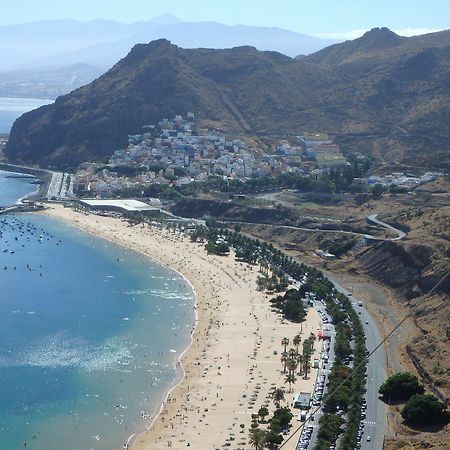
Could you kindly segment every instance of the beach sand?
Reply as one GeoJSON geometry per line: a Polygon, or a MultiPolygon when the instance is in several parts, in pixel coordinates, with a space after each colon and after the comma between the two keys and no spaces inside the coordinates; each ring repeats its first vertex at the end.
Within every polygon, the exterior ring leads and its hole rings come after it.
{"type": "MultiPolygon", "coordinates": [[[[169,394],[158,415],[146,431],[129,439],[130,448],[135,450],[182,449],[189,447],[199,450],[210,450],[222,448],[249,449],[248,436],[252,414],[256,414],[262,405],[268,405],[271,415],[275,409],[270,394],[274,386],[286,388],[286,400],[282,405],[288,405],[295,392],[312,392],[318,369],[312,369],[308,380],[298,377],[289,394],[279,356],[283,350],[281,343],[283,337],[293,338],[302,328],[302,339],[306,339],[311,332],[316,333],[320,325],[320,317],[315,309],[309,308],[307,319],[302,325],[286,322],[270,309],[270,296],[256,290],[258,267],[236,262],[233,255],[225,256],[207,255],[203,244],[193,242],[181,233],[156,227],[137,225],[132,227],[121,219],[77,212],[52,203],[45,212],[49,216],[63,220],[83,230],[143,253],[181,273],[194,287],[197,297],[197,324],[192,337],[192,343],[180,360],[186,376],[169,394]]],[[[282,449],[293,450],[296,446],[296,436],[282,449]]],[[[319,356],[321,343],[316,339],[313,359],[319,356]]],[[[294,416],[292,423],[294,430],[300,424],[294,416]]]]}

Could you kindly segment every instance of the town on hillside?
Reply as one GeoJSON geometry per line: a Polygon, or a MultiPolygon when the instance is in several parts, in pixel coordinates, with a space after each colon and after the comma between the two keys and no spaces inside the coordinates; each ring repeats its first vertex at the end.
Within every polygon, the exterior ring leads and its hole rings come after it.
{"type": "Polygon", "coordinates": [[[360,154],[352,155],[352,162],[345,158],[339,146],[325,133],[305,133],[289,140],[279,141],[271,153],[263,152],[255,146],[255,142],[241,138],[232,138],[217,131],[196,128],[195,113],[188,113],[186,117],[178,115],[171,119],[164,119],[155,125],[144,125],[142,134],[128,135],[128,147],[114,152],[106,165],[86,163],[75,173],[74,192],[82,196],[97,197],[107,197],[116,196],[128,189],[134,189],[138,186],[144,187],[155,184],[179,187],[196,182],[203,182],[214,176],[229,180],[238,180],[244,182],[249,179],[291,173],[307,177],[321,177],[332,172],[350,166],[356,161],[364,169],[352,175],[351,182],[355,185],[368,185],[399,186],[407,189],[434,178],[437,174],[427,172],[421,177],[406,176],[402,173],[393,173],[386,177],[359,177],[354,175],[365,175],[369,166],[366,157],[360,154]]]}

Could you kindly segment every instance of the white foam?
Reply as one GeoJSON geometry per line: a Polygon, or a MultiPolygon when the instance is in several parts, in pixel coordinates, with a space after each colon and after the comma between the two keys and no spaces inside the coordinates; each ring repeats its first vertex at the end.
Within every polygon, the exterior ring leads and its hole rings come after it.
{"type": "Polygon", "coordinates": [[[26,351],[18,355],[12,360],[0,360],[0,365],[14,366],[12,365],[54,368],[77,368],[89,371],[104,371],[108,370],[119,371],[132,359],[130,346],[118,339],[113,339],[102,345],[94,345],[78,338],[71,338],[62,333],[58,333],[44,339],[36,343],[26,351]]]}

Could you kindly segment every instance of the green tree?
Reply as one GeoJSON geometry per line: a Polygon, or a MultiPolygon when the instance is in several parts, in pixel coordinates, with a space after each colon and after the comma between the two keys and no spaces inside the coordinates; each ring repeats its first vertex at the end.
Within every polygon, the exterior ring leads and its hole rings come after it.
{"type": "Polygon", "coordinates": [[[289,408],[285,407],[281,407],[283,408],[278,408],[274,413],[272,421],[277,421],[282,430],[283,429],[287,428],[293,416],[289,408]]]}
{"type": "Polygon", "coordinates": [[[289,384],[289,392],[292,392],[292,384],[295,383],[296,379],[295,374],[291,372],[290,372],[286,375],[285,382],[289,384]]]}
{"type": "Polygon", "coordinates": [[[218,242],[210,241],[206,244],[205,248],[208,254],[212,254],[223,255],[221,256],[228,254],[230,250],[229,245],[225,242],[218,242]]]}
{"type": "Polygon", "coordinates": [[[252,447],[256,450],[261,450],[263,449],[266,442],[267,435],[267,431],[263,430],[259,428],[252,428],[249,432],[249,442],[252,447]]]}
{"type": "Polygon", "coordinates": [[[414,374],[409,372],[400,372],[391,376],[383,383],[379,389],[379,392],[386,401],[408,400],[412,396],[416,394],[424,394],[424,389],[414,374]]]}
{"type": "Polygon", "coordinates": [[[298,348],[300,344],[302,339],[300,334],[298,334],[294,336],[293,340],[293,344],[296,348],[297,354],[298,352],[298,348]]]}
{"type": "Polygon", "coordinates": [[[417,426],[430,425],[449,422],[449,414],[446,409],[446,405],[442,402],[432,395],[424,395],[416,394],[411,397],[405,405],[401,413],[402,416],[408,424],[417,426]]]}
{"type": "Polygon", "coordinates": [[[381,198],[382,195],[384,191],[384,188],[382,184],[377,184],[379,183],[375,184],[373,188],[372,189],[372,195],[376,198],[381,198]]]}
{"type": "Polygon", "coordinates": [[[261,416],[261,421],[264,421],[264,419],[269,413],[269,411],[267,407],[263,406],[258,410],[258,414],[260,418],[261,416]]]}
{"type": "Polygon", "coordinates": [[[320,427],[319,429],[318,436],[319,440],[322,439],[328,442],[335,442],[341,431],[341,427],[346,422],[340,416],[333,414],[325,414],[320,418],[319,423],[320,427]]]}
{"type": "Polygon", "coordinates": [[[286,349],[289,344],[290,341],[289,340],[287,337],[283,337],[282,341],[281,339],[281,344],[284,348],[284,354],[286,351],[286,349]]]}
{"type": "Polygon", "coordinates": [[[286,372],[286,368],[288,359],[288,357],[286,352],[283,352],[280,359],[283,365],[283,374],[287,373],[286,372]]]}
{"type": "Polygon", "coordinates": [[[284,389],[280,388],[276,388],[273,392],[272,395],[272,399],[278,410],[279,406],[280,408],[280,403],[285,397],[285,393],[284,389]]]}
{"type": "Polygon", "coordinates": [[[282,435],[271,430],[267,433],[266,438],[266,443],[271,449],[275,446],[279,446],[283,441],[283,439],[282,435]]]}

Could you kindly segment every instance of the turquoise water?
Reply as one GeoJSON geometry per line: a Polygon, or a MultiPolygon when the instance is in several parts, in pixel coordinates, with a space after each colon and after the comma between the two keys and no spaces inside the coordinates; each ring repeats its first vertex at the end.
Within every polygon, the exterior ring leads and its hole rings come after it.
{"type": "Polygon", "coordinates": [[[24,447],[39,450],[120,449],[132,433],[143,429],[157,411],[166,392],[181,376],[176,360],[190,341],[190,334],[195,322],[194,295],[188,283],[178,274],[136,253],[81,232],[72,227],[43,216],[29,214],[0,216],[0,448],[14,450],[24,447]]]}
{"type": "MultiPolygon", "coordinates": [[[[19,174],[2,171],[0,169],[0,207],[10,206],[16,204],[18,200],[26,196],[37,192],[39,186],[35,184],[32,184],[24,178],[11,178],[11,176],[16,176],[19,174]]],[[[30,177],[30,181],[34,178],[30,177]]]]}
{"type": "Polygon", "coordinates": [[[14,122],[18,117],[24,113],[39,107],[54,102],[51,100],[23,98],[10,98],[0,97],[0,133],[9,133],[14,122]]]}

